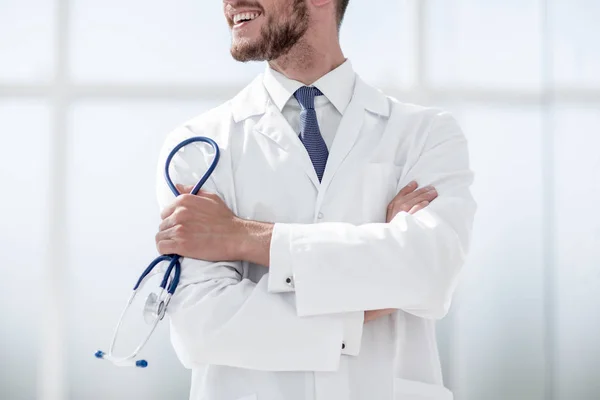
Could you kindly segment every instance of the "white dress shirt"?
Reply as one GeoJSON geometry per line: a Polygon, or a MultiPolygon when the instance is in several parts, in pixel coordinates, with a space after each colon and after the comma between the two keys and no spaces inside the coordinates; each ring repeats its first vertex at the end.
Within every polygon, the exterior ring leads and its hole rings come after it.
{"type": "MultiPolygon", "coordinates": [[[[330,150],[342,117],[352,97],[355,81],[355,75],[350,60],[346,60],[343,64],[325,75],[311,85],[319,89],[324,95],[315,97],[315,110],[320,131],[327,146],[330,150]]],[[[280,110],[294,131],[300,134],[300,118],[301,106],[293,95],[301,87],[305,85],[301,82],[290,79],[284,75],[272,69],[267,67],[264,78],[264,85],[276,107],[280,110]]]]}

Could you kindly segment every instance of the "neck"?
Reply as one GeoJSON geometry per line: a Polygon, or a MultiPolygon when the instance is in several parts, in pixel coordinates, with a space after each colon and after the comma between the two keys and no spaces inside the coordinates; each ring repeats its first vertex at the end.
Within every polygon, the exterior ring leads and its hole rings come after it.
{"type": "Polygon", "coordinates": [[[320,78],[344,63],[345,59],[338,40],[337,33],[334,35],[310,35],[307,33],[289,52],[277,59],[269,61],[270,67],[291,79],[301,82],[306,85],[311,85],[320,78]],[[333,39],[328,41],[323,38],[329,37],[333,39]]]}

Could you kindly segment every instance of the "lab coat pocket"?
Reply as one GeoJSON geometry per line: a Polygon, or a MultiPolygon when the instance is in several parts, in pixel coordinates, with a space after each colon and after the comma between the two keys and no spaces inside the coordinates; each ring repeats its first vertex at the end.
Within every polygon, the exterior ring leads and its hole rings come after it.
{"type": "Polygon", "coordinates": [[[394,400],[453,400],[453,393],[441,385],[436,385],[410,380],[397,378],[394,382],[394,400]]]}
{"type": "Polygon", "coordinates": [[[396,194],[396,189],[401,171],[401,167],[392,164],[384,163],[367,163],[362,170],[361,193],[363,204],[362,210],[363,214],[363,222],[368,223],[385,222],[388,203],[393,199],[396,194]]]}

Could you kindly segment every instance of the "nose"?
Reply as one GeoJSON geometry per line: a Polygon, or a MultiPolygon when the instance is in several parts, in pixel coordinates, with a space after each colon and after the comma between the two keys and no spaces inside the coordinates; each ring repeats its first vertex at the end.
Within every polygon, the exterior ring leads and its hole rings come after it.
{"type": "Polygon", "coordinates": [[[234,10],[243,8],[262,9],[261,4],[259,0],[223,0],[223,6],[224,10],[234,10]]]}
{"type": "Polygon", "coordinates": [[[223,5],[226,10],[227,8],[228,7],[235,8],[237,2],[238,4],[239,2],[239,0],[223,0],[223,5]]]}
{"type": "Polygon", "coordinates": [[[257,1],[243,0],[223,0],[224,7],[225,6],[229,5],[235,8],[237,6],[247,6],[253,3],[258,4],[258,2],[257,1]]]}

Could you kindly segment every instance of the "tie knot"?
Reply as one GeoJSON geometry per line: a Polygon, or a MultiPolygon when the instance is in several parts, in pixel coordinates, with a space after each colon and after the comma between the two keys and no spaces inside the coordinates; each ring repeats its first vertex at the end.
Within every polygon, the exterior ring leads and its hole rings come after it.
{"type": "Polygon", "coordinates": [[[303,109],[314,109],[314,97],[324,95],[319,89],[315,87],[311,87],[303,86],[298,89],[294,94],[294,96],[299,102],[303,109]]]}

